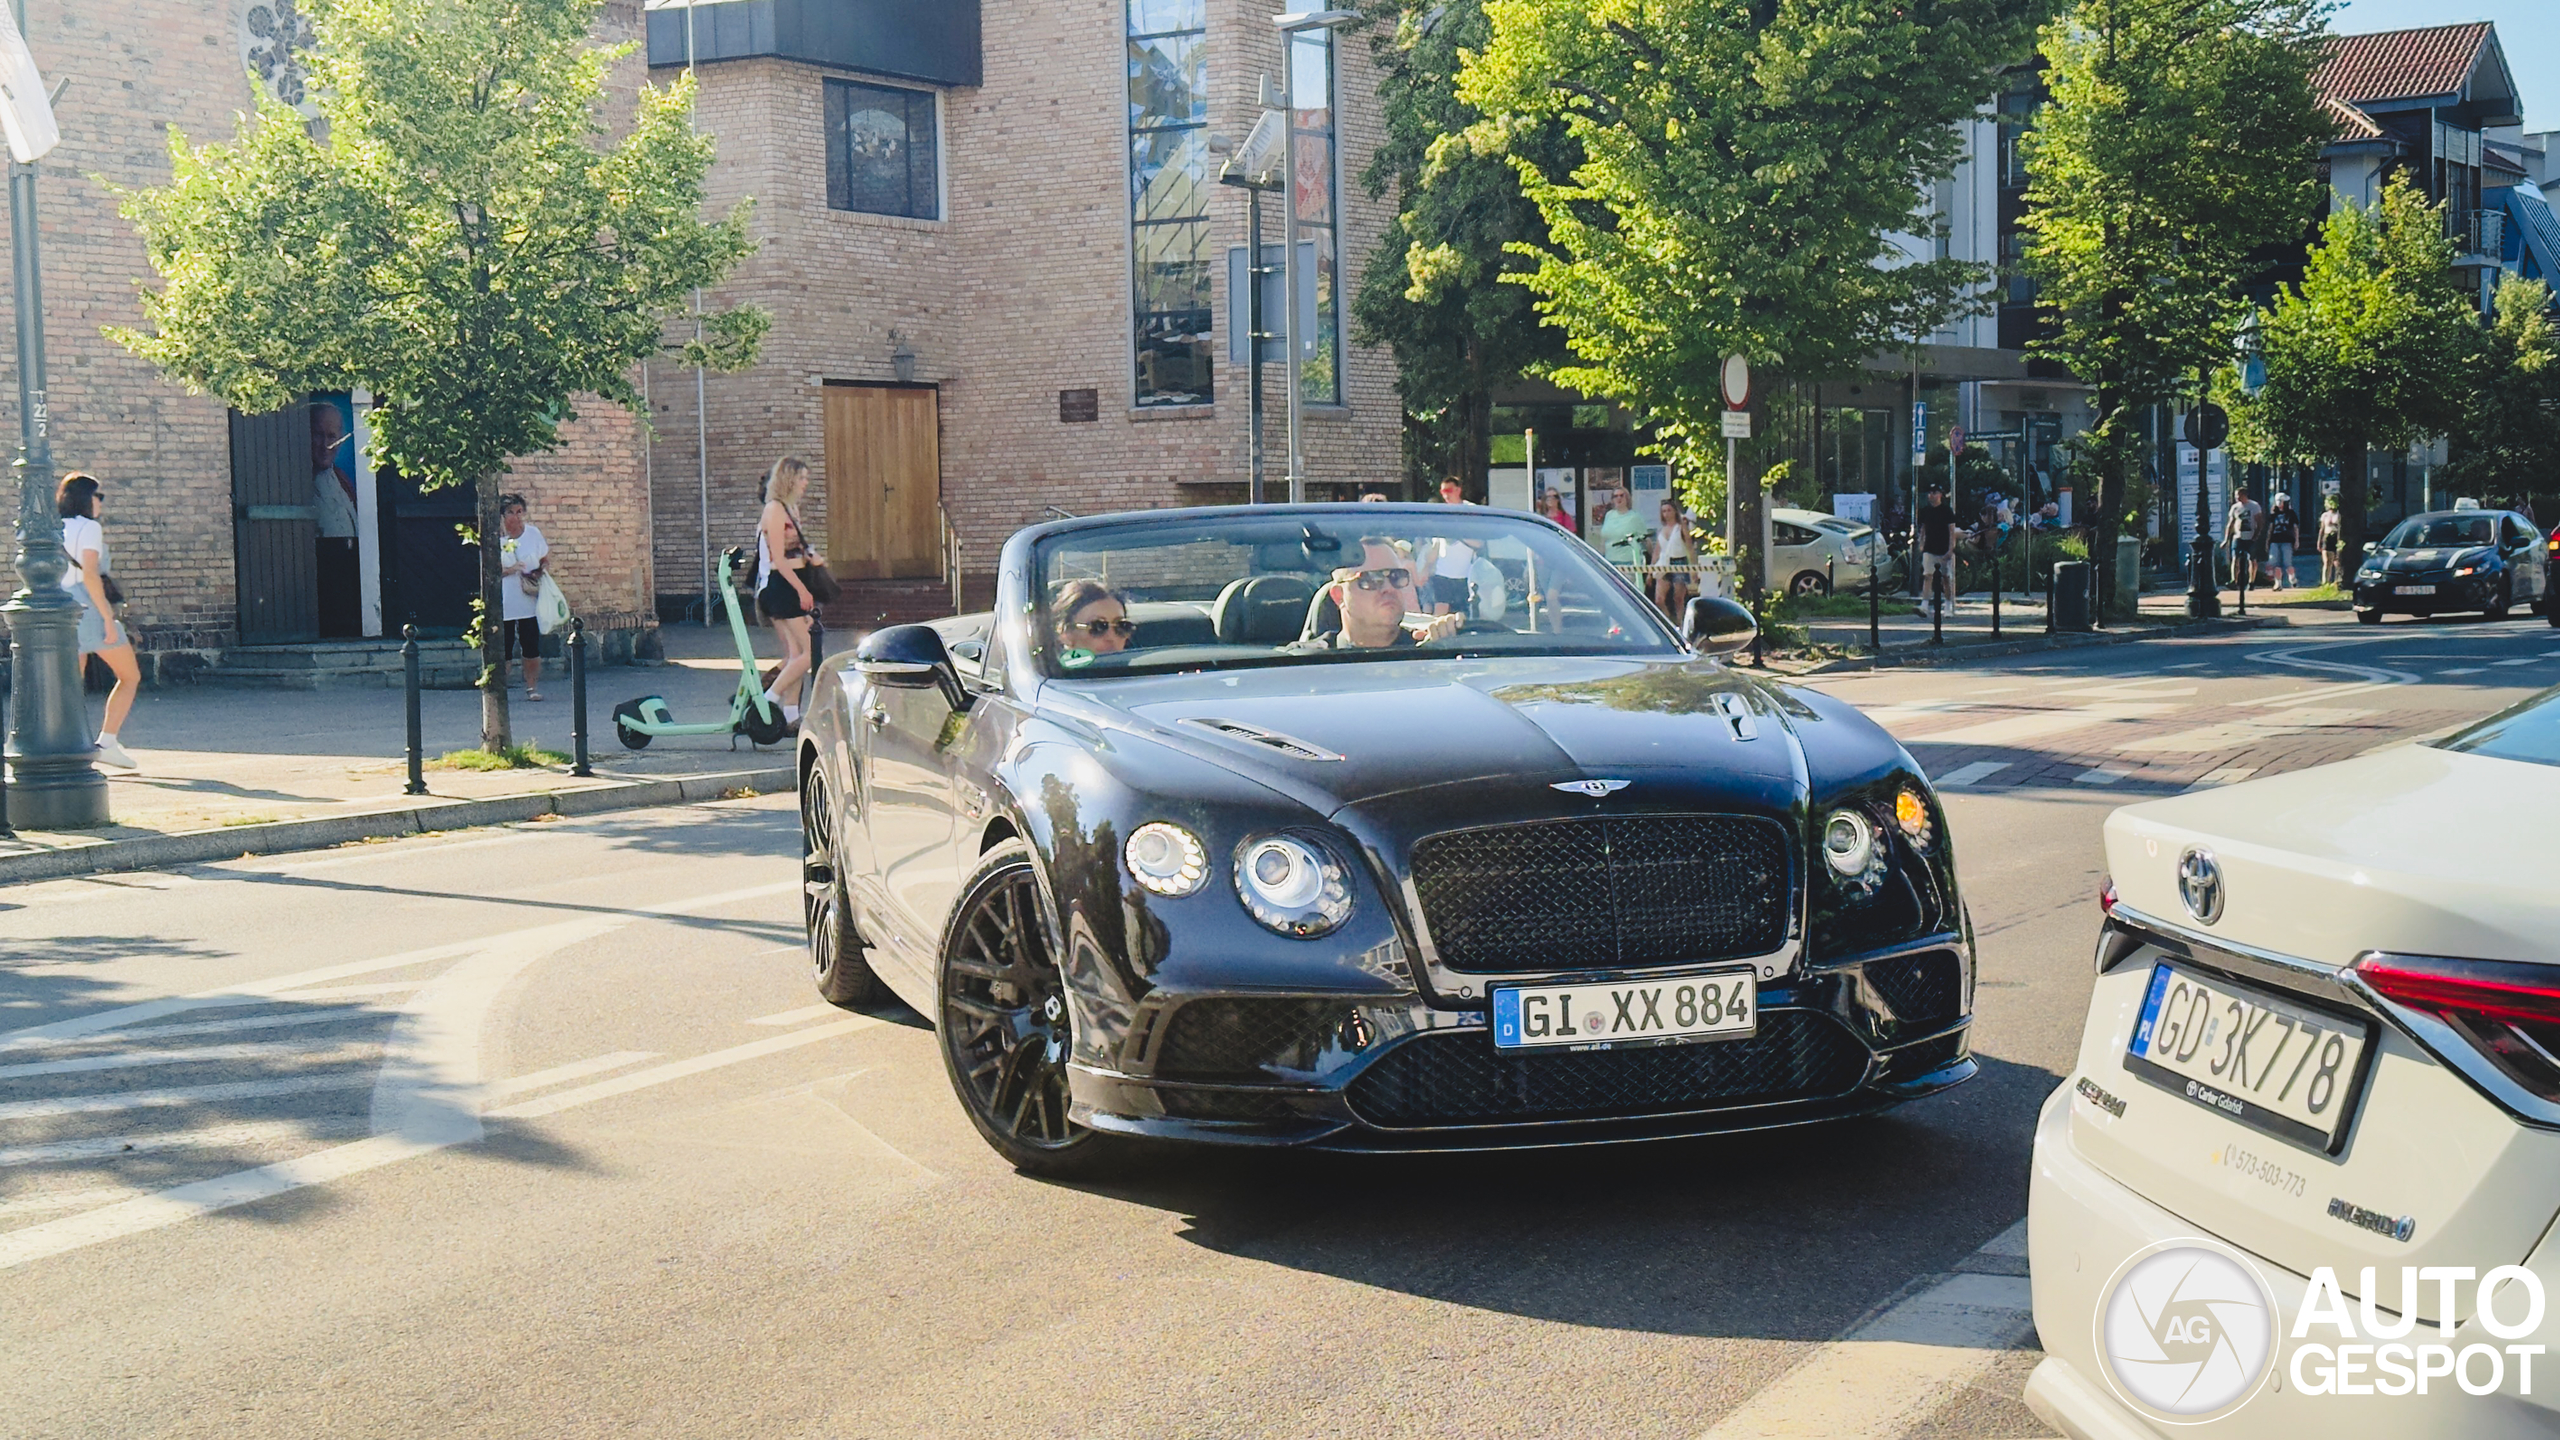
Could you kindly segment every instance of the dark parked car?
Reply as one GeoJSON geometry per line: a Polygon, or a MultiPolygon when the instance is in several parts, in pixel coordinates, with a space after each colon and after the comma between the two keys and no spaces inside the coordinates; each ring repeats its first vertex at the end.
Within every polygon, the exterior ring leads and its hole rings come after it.
{"type": "Polygon", "coordinates": [[[2548,609],[2548,566],[2541,537],[2533,523],[2512,512],[2460,507],[2409,517],[2367,550],[2352,582],[2357,619],[2377,624],[2385,613],[2431,614],[2476,611],[2501,620],[2516,606],[2548,609]]]}
{"type": "Polygon", "coordinates": [[[880,630],[824,666],[800,742],[808,932],[820,994],[843,1006],[874,1002],[883,986],[933,1021],[957,1096],[984,1138],[1023,1170],[1054,1175],[1107,1171],[1143,1139],[1393,1150],[1612,1141],[1779,1125],[1873,1111],[1967,1080],[1973,953],[1943,815],[1923,773],[1891,736],[1839,700],[1728,669],[1753,627],[1740,606],[1704,598],[1675,630],[1580,541],[1539,518],[1474,507],[1364,505],[1198,509],[1079,519],[1023,530],[1002,551],[994,613],[880,630]],[[1431,559],[1467,549],[1473,577],[1432,592],[1431,559]]]}

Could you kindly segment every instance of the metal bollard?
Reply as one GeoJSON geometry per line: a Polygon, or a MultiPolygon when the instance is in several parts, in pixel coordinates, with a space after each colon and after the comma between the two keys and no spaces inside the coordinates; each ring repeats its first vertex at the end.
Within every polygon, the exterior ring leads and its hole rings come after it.
{"type": "Polygon", "coordinates": [[[2246,616],[2248,591],[2254,557],[2245,553],[2247,541],[2234,543],[2234,570],[2238,595],[2236,615],[2246,616]]]}
{"type": "Polygon", "coordinates": [[[1990,550],[1991,613],[1991,635],[1995,640],[2001,635],[2001,592],[2003,588],[2001,538],[1995,529],[1990,550]]]}
{"type": "MultiPolygon", "coordinates": [[[[0,641],[0,728],[5,728],[9,716],[12,679],[14,664],[14,649],[4,641],[0,641]]],[[[8,816],[8,786],[7,765],[5,759],[0,759],[0,838],[16,838],[8,816]]]]}
{"type": "Polygon", "coordinates": [[[566,645],[572,684],[574,760],[572,775],[589,778],[592,774],[589,755],[588,702],[586,671],[586,639],[581,618],[572,615],[568,622],[566,645]]]}
{"type": "Polygon", "coordinates": [[[1767,620],[1767,607],[1764,597],[1754,599],[1755,627],[1752,642],[1752,663],[1755,668],[1766,668],[1763,653],[1763,633],[1767,620]]]}
{"type": "Polygon", "coordinates": [[[1869,636],[1871,653],[1880,654],[1880,562],[1875,541],[1871,540],[1868,553],[1869,575],[1866,588],[1869,601],[1869,636]]]}
{"type": "Polygon", "coordinates": [[[401,652],[404,666],[407,776],[404,793],[410,795],[426,795],[428,790],[423,778],[423,732],[421,702],[421,661],[417,626],[404,623],[401,652]]]}

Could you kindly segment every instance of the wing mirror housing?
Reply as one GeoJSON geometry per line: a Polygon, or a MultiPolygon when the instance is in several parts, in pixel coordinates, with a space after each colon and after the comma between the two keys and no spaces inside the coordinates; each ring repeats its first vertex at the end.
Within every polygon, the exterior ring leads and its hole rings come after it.
{"type": "Polygon", "coordinates": [[[970,697],[962,685],[939,632],[929,625],[909,624],[886,627],[865,637],[855,651],[853,669],[873,684],[887,688],[912,689],[940,689],[953,710],[967,710],[970,697]]]}
{"type": "Polygon", "coordinates": [[[2379,541],[2366,541],[2362,548],[2364,553],[2369,555],[2375,553],[2379,546],[2379,541]]]}
{"type": "Polygon", "coordinates": [[[1700,655],[1724,656],[1736,653],[1750,645],[1759,627],[1748,609],[1729,598],[1702,595],[1692,598],[1687,604],[1681,627],[1682,638],[1700,655]]]}

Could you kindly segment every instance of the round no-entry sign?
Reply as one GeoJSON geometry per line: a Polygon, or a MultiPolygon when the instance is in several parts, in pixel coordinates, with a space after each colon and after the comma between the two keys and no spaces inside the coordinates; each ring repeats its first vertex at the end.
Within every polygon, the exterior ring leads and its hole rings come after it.
{"type": "Polygon", "coordinates": [[[1739,409],[1747,407],[1750,395],[1750,370],[1746,357],[1738,353],[1725,356],[1721,370],[1721,391],[1728,408],[1739,409]]]}

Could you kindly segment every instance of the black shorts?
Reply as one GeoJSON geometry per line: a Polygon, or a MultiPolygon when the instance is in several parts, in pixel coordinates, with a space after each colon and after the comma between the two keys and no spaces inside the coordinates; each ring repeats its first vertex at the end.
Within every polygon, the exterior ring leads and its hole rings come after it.
{"type": "Polygon", "coordinates": [[[1433,603],[1447,605],[1455,612],[1466,612],[1471,606],[1471,579],[1467,577],[1434,575],[1430,579],[1430,597],[1433,603]]]}
{"type": "Polygon", "coordinates": [[[769,620],[805,617],[808,613],[799,592],[778,570],[769,575],[758,593],[756,603],[760,612],[769,620]]]}
{"type": "Polygon", "coordinates": [[[541,654],[541,634],[537,620],[531,617],[502,621],[501,628],[505,638],[504,645],[507,657],[511,659],[520,655],[526,658],[539,658],[541,654]]]}

